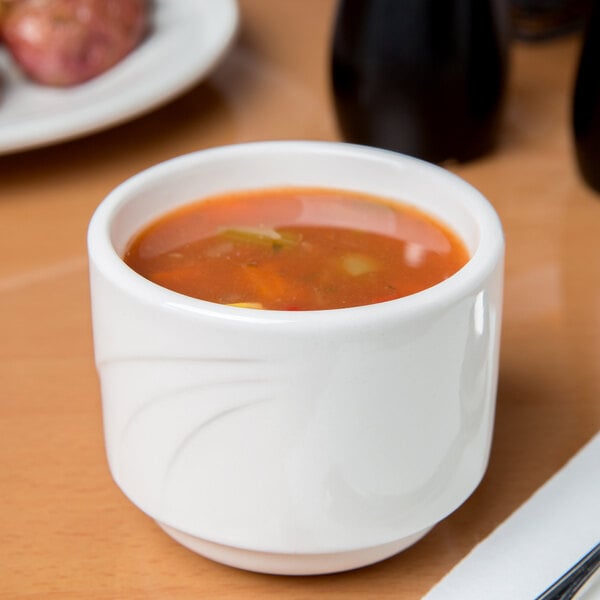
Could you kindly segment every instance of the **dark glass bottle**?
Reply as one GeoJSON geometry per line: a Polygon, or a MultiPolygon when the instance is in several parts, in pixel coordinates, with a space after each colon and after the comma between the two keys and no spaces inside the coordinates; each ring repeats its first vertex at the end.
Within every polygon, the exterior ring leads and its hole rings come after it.
{"type": "Polygon", "coordinates": [[[505,0],[342,0],[338,8],[333,39],[331,72],[334,102],[342,135],[347,141],[386,148],[436,162],[452,159],[465,161],[479,157],[492,149],[496,141],[506,77],[509,11],[505,0]]]}
{"type": "Polygon", "coordinates": [[[596,2],[588,24],[577,72],[573,104],[573,125],[576,155],[579,169],[584,179],[591,187],[600,192],[600,2],[596,2]]]}

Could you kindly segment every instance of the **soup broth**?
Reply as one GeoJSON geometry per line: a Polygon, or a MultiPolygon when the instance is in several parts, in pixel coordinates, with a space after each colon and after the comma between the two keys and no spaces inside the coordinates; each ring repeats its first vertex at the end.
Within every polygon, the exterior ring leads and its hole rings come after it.
{"type": "Polygon", "coordinates": [[[455,233],[441,223],[417,209],[368,195],[333,189],[286,188],[228,193],[186,205],[158,218],[132,239],[124,255],[124,262],[145,278],[174,291],[206,301],[243,307],[277,310],[318,310],[350,307],[388,301],[419,292],[444,280],[458,271],[469,259],[467,249],[455,233]]]}

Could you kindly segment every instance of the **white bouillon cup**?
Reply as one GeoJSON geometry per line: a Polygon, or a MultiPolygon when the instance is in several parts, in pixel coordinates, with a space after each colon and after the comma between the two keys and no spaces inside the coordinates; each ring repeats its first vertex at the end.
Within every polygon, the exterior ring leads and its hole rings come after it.
{"type": "Polygon", "coordinates": [[[340,143],[287,141],[250,143],[210,149],[175,158],[136,175],[112,191],[93,214],[88,234],[95,355],[101,383],[106,449],[112,476],[125,495],[176,540],[206,557],[241,568],[271,573],[312,574],[347,570],[387,558],[414,543],[467,499],[484,476],[489,456],[494,417],[501,318],[504,244],[501,224],[491,204],[472,186],[440,167],[388,151],[340,143]],[[368,306],[319,311],[264,311],[220,305],[181,295],[152,283],[129,268],[121,258],[128,242],[145,224],[173,208],[217,193],[282,186],[334,187],[373,194],[420,208],[452,228],[466,244],[471,258],[461,270],[439,284],[407,297],[368,306]]]}

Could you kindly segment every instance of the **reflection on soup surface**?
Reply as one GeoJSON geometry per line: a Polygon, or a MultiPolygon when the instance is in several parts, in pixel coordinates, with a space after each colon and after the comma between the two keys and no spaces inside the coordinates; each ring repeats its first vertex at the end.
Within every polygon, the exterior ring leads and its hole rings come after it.
{"type": "Polygon", "coordinates": [[[343,190],[312,188],[276,188],[223,194],[186,205],[158,218],[133,238],[125,252],[124,260],[130,267],[149,280],[182,294],[217,303],[253,308],[279,310],[316,310],[342,308],[383,302],[419,292],[440,282],[454,274],[467,262],[469,255],[462,241],[445,225],[414,208],[375,197],[343,190]]]}

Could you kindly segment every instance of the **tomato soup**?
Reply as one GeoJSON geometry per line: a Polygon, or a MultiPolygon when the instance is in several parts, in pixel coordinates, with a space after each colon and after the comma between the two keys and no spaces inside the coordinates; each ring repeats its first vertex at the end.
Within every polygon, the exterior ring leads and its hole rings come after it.
{"type": "Polygon", "coordinates": [[[147,279],[179,293],[212,302],[243,307],[277,310],[318,310],[344,308],[393,300],[429,288],[456,273],[470,259],[467,250],[459,237],[443,224],[414,208],[375,197],[343,190],[310,188],[281,188],[223,194],[186,205],[160,217],[133,238],[124,255],[124,262],[147,279]]]}

